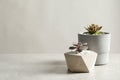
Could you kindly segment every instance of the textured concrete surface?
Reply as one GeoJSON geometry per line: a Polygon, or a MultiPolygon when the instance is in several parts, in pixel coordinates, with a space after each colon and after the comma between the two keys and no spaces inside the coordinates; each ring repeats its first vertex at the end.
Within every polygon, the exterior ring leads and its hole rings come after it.
{"type": "Polygon", "coordinates": [[[0,80],[120,80],[120,54],[110,54],[110,60],[109,64],[102,66],[95,66],[95,68],[92,72],[88,73],[68,73],[67,71],[67,67],[65,61],[64,55],[63,53],[57,54],[59,53],[53,54],[49,53],[51,54],[0,54],[0,80]]]}

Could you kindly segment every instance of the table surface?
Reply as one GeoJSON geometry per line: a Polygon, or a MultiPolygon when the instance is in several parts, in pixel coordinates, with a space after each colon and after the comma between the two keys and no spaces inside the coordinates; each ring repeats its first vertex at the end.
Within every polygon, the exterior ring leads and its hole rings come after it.
{"type": "Polygon", "coordinates": [[[65,61],[64,54],[60,53],[53,54],[51,53],[47,53],[43,54],[44,53],[40,54],[0,54],[0,80],[120,80],[120,54],[110,54],[110,60],[109,64],[102,66],[95,66],[95,69],[93,70],[89,73],[68,73],[67,68],[65,61]]]}

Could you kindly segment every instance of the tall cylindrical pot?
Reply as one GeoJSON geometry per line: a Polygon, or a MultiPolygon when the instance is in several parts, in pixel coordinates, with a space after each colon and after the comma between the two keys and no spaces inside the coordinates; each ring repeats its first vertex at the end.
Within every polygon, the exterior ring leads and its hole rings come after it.
{"type": "Polygon", "coordinates": [[[80,34],[79,32],[78,37],[78,41],[83,43],[87,42],[88,44],[89,51],[90,50],[94,51],[98,53],[98,57],[97,58],[95,66],[96,65],[103,65],[108,63],[109,61],[109,56],[110,48],[111,34],[109,33],[104,32],[106,33],[98,35],[94,35],[80,34]]]}

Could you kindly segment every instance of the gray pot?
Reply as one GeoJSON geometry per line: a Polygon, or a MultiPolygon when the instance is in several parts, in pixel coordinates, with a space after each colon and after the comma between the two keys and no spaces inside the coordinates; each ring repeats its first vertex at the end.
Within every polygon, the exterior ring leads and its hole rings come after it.
{"type": "Polygon", "coordinates": [[[97,52],[98,54],[96,62],[95,66],[96,65],[103,65],[108,63],[109,62],[109,58],[110,46],[111,34],[109,33],[104,32],[106,33],[99,35],[94,35],[80,34],[79,32],[78,37],[78,41],[83,43],[87,42],[88,44],[89,51],[90,50],[97,52]]]}

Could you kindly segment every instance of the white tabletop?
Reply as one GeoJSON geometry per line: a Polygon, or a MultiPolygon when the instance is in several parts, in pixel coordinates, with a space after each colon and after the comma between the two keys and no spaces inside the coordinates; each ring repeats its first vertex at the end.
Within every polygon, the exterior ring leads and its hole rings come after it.
{"type": "Polygon", "coordinates": [[[49,54],[47,53],[43,54],[43,53],[41,54],[0,54],[0,80],[120,80],[120,54],[110,54],[110,60],[109,64],[102,66],[95,66],[95,68],[92,72],[88,73],[68,73],[67,71],[66,62],[65,64],[64,54],[62,53],[58,53],[54,54],[50,53],[49,54]]]}

